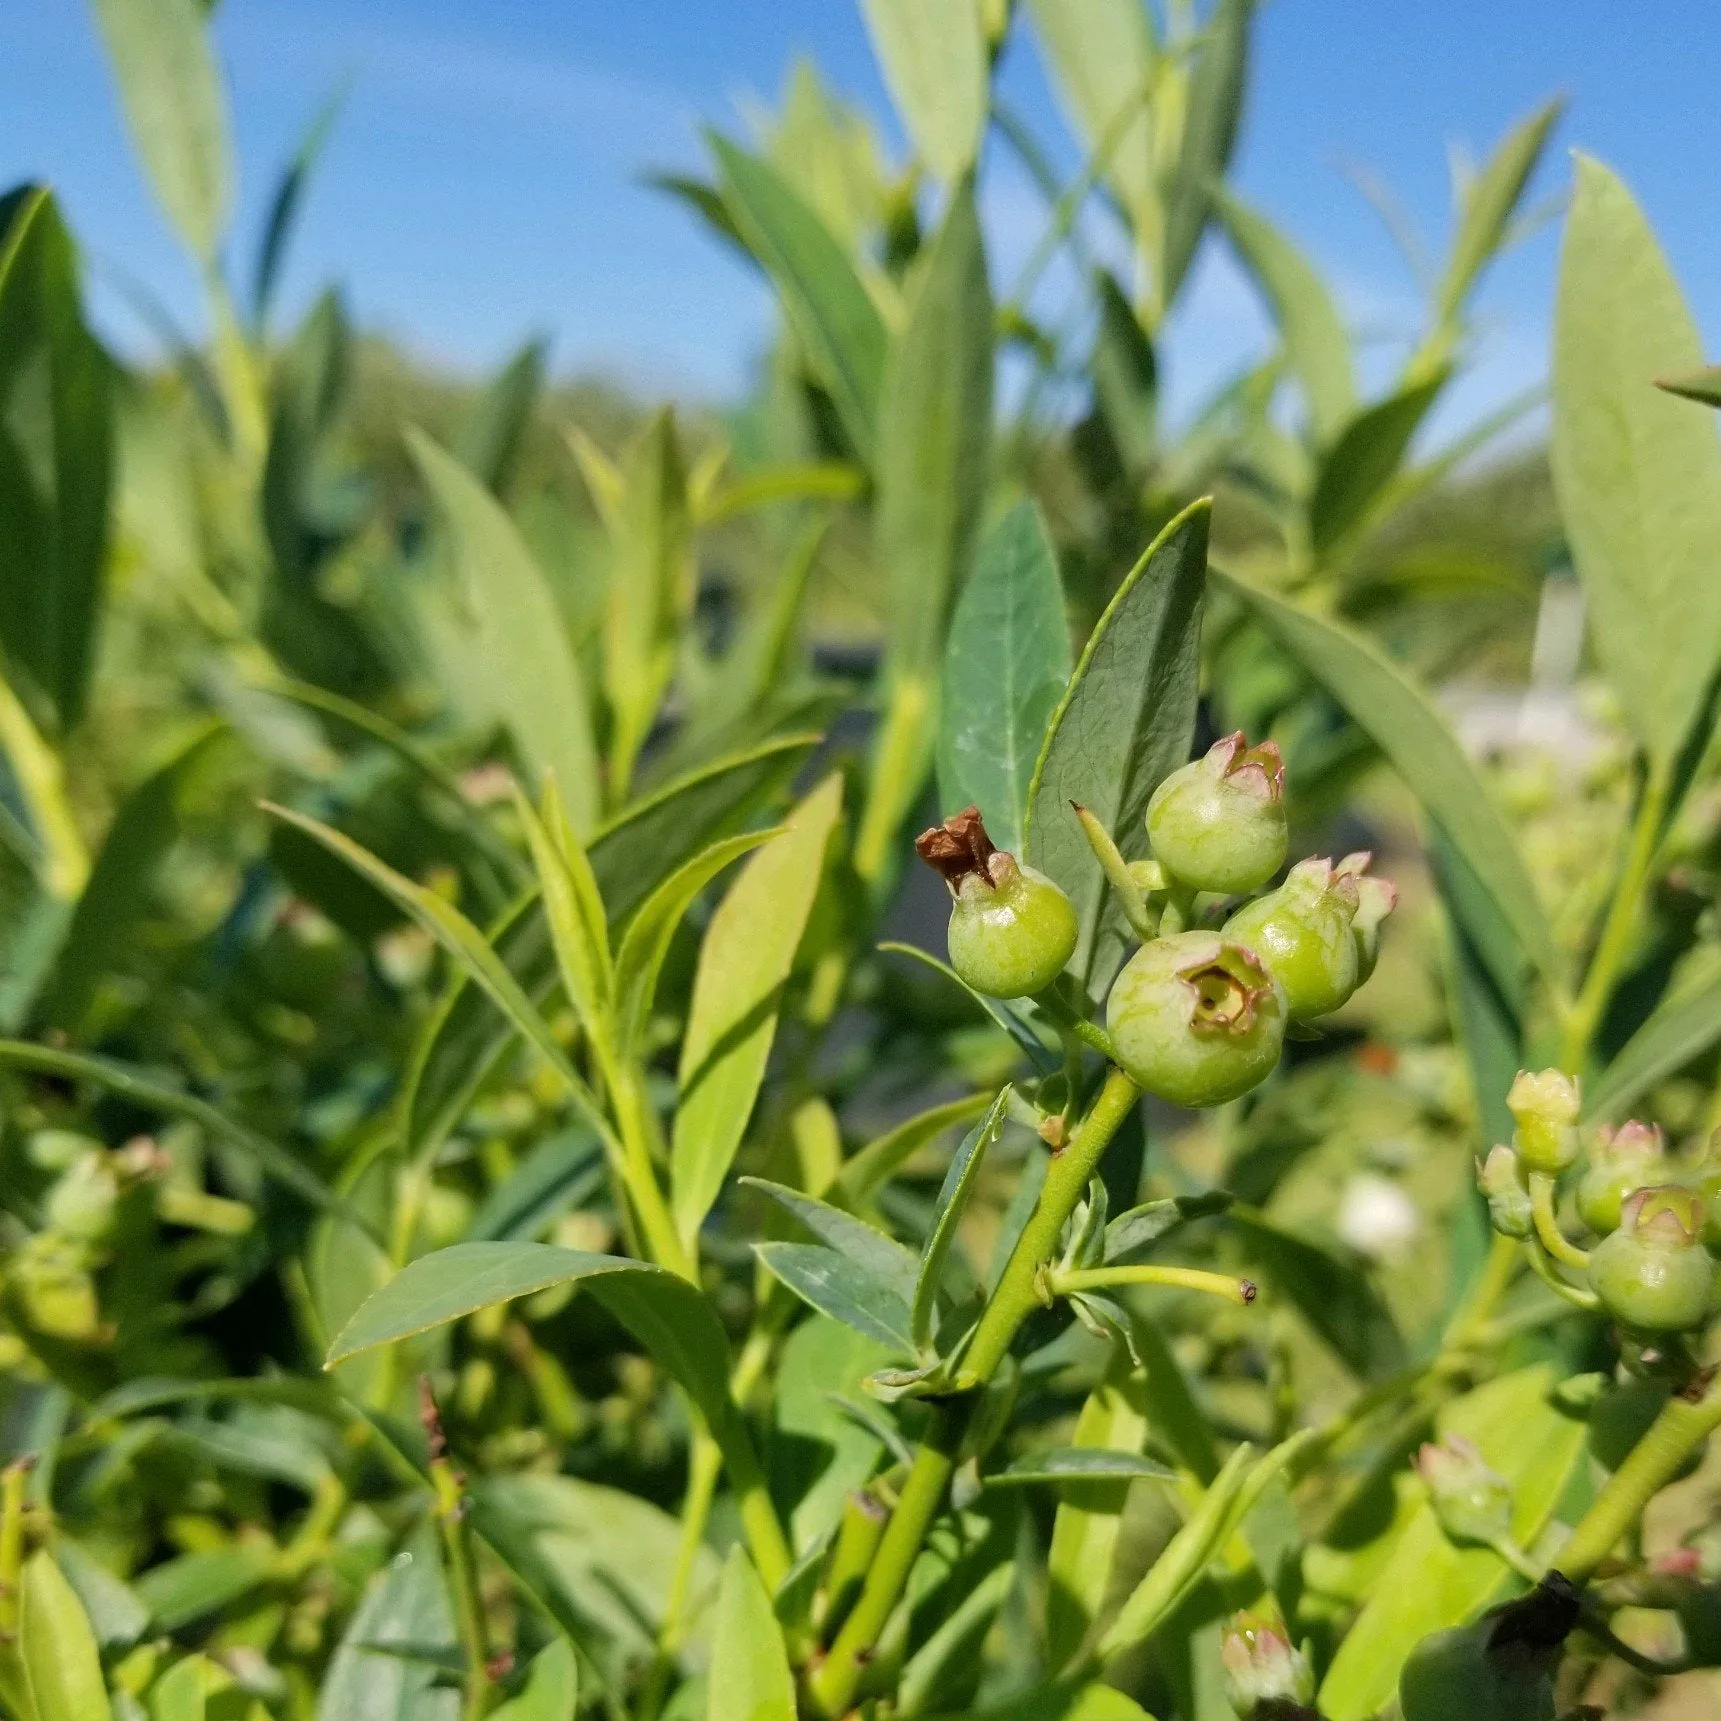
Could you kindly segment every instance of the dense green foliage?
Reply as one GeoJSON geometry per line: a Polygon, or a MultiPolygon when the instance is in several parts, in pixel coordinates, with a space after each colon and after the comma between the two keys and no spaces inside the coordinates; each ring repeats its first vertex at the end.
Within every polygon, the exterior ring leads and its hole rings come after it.
{"type": "Polygon", "coordinates": [[[1533,400],[1427,456],[1421,430],[1465,360],[1477,279],[1514,238],[1557,111],[1531,115],[1462,183],[1422,332],[1374,399],[1332,295],[1290,239],[1224,183],[1248,97],[1251,0],[1150,8],[1139,0],[863,0],[909,158],[801,68],[752,138],[710,136],[710,178],[661,182],[773,287],[782,315],[754,396],[697,417],[549,384],[535,345],[480,391],[437,385],[356,336],[334,291],[281,331],[275,289],[330,115],[283,174],[244,290],[232,278],[226,105],[199,0],[94,0],[142,168],[207,284],[207,340],[128,368],[88,326],[77,244],[42,186],[0,201],[0,1702],[10,1721],[575,1721],[878,1720],[1187,1721],[1629,1713],[1721,1668],[1721,1533],[1704,1454],[1721,1409],[1709,1334],[1721,1241],[1721,805],[1712,747],[1721,674],[1721,392],[1650,228],[1617,177],[1581,155],[1565,220],[1552,369],[1551,494],[1534,457],[1475,476],[1473,461],[1533,400]],[[1272,313],[1277,348],[1173,432],[1158,406],[1157,353],[1202,244],[1229,245],[1272,313]],[[1011,150],[1045,193],[1046,238],[1013,283],[989,269],[977,193],[988,154],[1011,150]],[[992,88],[990,66],[1015,32],[1043,57],[1086,165],[1068,184],[992,88]],[[1055,264],[1080,290],[1054,317],[1043,284],[1055,264]]]}

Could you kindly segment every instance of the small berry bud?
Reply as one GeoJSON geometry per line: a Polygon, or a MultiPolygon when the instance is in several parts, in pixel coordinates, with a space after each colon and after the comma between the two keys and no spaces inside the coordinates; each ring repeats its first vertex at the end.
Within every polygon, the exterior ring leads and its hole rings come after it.
{"type": "Polygon", "coordinates": [[[1512,1494],[1506,1481],[1487,1465],[1478,1449],[1469,1441],[1456,1435],[1447,1437],[1440,1443],[1422,1445],[1415,1466],[1428,1491],[1435,1514],[1445,1535],[1460,1544],[1491,1545],[1509,1535],[1512,1494]]]}
{"type": "Polygon", "coordinates": [[[1191,1107],[1213,1106],[1237,1097],[1262,1081],[1277,1063],[1282,1047],[1286,1015],[1283,993],[1260,961],[1248,950],[1211,932],[1185,932],[1151,940],[1136,952],[1115,980],[1107,1004],[1107,1024],[1121,1067],[1145,1089],[1173,1103],[1191,1107]]]}
{"type": "Polygon", "coordinates": [[[1612,1131],[1600,1130],[1588,1152],[1587,1165],[1577,1189],[1577,1208],[1584,1223],[1598,1235],[1607,1235],[1620,1225],[1622,1201],[1632,1192],[1661,1182],[1665,1159],[1665,1140],[1659,1127],[1632,1120],[1612,1131]]]}
{"type": "Polygon", "coordinates": [[[1015,998],[1039,992],[1058,978],[1076,948],[1079,924],[1069,898],[1051,880],[990,843],[977,807],[973,807],[922,834],[915,843],[918,854],[944,877],[955,899],[947,935],[951,966],[967,984],[988,997],[1015,998]]]}
{"type": "Polygon", "coordinates": [[[1239,1716],[1249,1717],[1265,1706],[1297,1706],[1312,1703],[1315,1687],[1313,1671],[1306,1656],[1291,1641],[1280,1611],[1269,1601],[1263,1609],[1233,1615],[1222,1638],[1220,1653],[1226,1698],[1239,1716]]]}
{"type": "Polygon", "coordinates": [[[1298,1023],[1327,1014],[1346,1002],[1359,983],[1359,959],[1353,924],[1360,900],[1355,876],[1335,871],[1331,860],[1311,859],[1297,863],[1279,889],[1239,909],[1226,924],[1223,935],[1253,949],[1284,990],[1290,1019],[1298,1023]]]}
{"type": "Polygon", "coordinates": [[[1352,925],[1358,960],[1358,987],[1373,975],[1378,959],[1382,922],[1397,908],[1398,888],[1391,880],[1367,875],[1373,856],[1367,851],[1360,851],[1342,859],[1335,872],[1355,878],[1358,894],[1358,902],[1352,925]]]}
{"type": "Polygon", "coordinates": [[[1283,862],[1288,838],[1283,798],[1284,766],[1278,747],[1270,741],[1250,747],[1240,731],[1215,743],[1203,757],[1168,775],[1151,796],[1146,815],[1148,835],[1155,856],[1172,876],[1191,889],[1237,895],[1257,888],[1273,876],[1283,862]]]}
{"type": "Polygon", "coordinates": [[[1478,1162],[1478,1186],[1487,1200],[1492,1228],[1500,1235],[1517,1240],[1527,1239],[1533,1228],[1533,1207],[1517,1155],[1510,1146],[1499,1144],[1491,1149],[1485,1161],[1478,1162]]]}
{"type": "Polygon", "coordinates": [[[1548,1068],[1539,1072],[1519,1071],[1508,1093],[1507,1104],[1516,1124],[1516,1146],[1527,1169],[1556,1177],[1576,1160],[1579,1144],[1575,1125],[1581,1108],[1577,1082],[1557,1069],[1548,1068]]]}
{"type": "Polygon", "coordinates": [[[1589,1281],[1610,1314],[1624,1327],[1647,1333],[1681,1333],[1702,1326],[1713,1301],[1715,1268],[1701,1240],[1706,1214],[1701,1196],[1677,1185],[1637,1190],[1623,1201],[1620,1226],[1597,1245],[1589,1260],[1589,1281]]]}

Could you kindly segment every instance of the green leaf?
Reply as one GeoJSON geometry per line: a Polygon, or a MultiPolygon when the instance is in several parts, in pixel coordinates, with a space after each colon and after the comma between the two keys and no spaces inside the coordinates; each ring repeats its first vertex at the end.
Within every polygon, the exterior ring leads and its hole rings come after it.
{"type": "Polygon", "coordinates": [[[1629,1110],[1642,1096],[1721,1040],[1721,974],[1712,969],[1707,979],[1664,998],[1603,1073],[1584,1093],[1586,1117],[1600,1121],[1615,1118],[1629,1110]]]}
{"type": "Polygon", "coordinates": [[[1513,129],[1467,188],[1458,230],[1435,300],[1436,323],[1447,324],[1456,320],[1474,283],[1489,260],[1498,253],[1508,237],[1510,222],[1564,107],[1563,100],[1551,100],[1513,129]]]}
{"type": "Polygon", "coordinates": [[[1390,482],[1402,468],[1412,440],[1449,376],[1443,369],[1430,378],[1410,384],[1354,415],[1319,464],[1310,506],[1309,528],[1311,544],[1317,556],[1328,556],[1370,522],[1390,482]]]}
{"type": "Polygon", "coordinates": [[[795,732],[731,754],[681,775],[607,821],[590,843],[593,868],[613,927],[620,928],[650,893],[679,866],[720,836],[726,836],[785,788],[822,738],[816,734],[795,732]]]}
{"type": "Polygon", "coordinates": [[[541,1240],[541,1233],[565,1212],[585,1206],[602,1188],[606,1174],[601,1142],[588,1130],[577,1124],[541,1140],[500,1184],[491,1189],[473,1214],[462,1241],[541,1240]]]}
{"type": "Polygon", "coordinates": [[[942,225],[910,275],[904,324],[892,342],[880,399],[873,558],[890,588],[891,664],[897,676],[929,677],[938,661],[950,604],[965,574],[987,482],[992,413],[993,312],[972,180],[965,180],[954,191],[942,225]]]}
{"type": "Polygon", "coordinates": [[[1200,37],[1188,83],[1182,141],[1166,195],[1163,248],[1157,297],[1162,308],[1169,307],[1176,297],[1204,233],[1211,209],[1213,186],[1224,177],[1234,149],[1246,90],[1250,25],[1254,0],[1219,0],[1200,37]]]}
{"type": "Polygon", "coordinates": [[[733,1547],[725,1565],[713,1626],[713,1652],[708,1686],[707,1721],[796,1721],[795,1684],[781,1629],[772,1610],[770,1598],[742,1548],[733,1547]]]}
{"type": "Polygon", "coordinates": [[[1656,379],[1656,386],[1669,392],[1709,406],[1721,407],[1721,366],[1709,366],[1703,368],[1656,379]]]}
{"type": "Polygon", "coordinates": [[[904,1667],[898,1689],[897,1713],[907,1721],[918,1721],[932,1705],[960,1702],[972,1695],[981,1678],[983,1646],[1015,1581],[1015,1563],[1007,1558],[969,1584],[904,1667]]]}
{"type": "MultiPolygon", "coordinates": [[[[1031,1455],[1019,1462],[1035,1480],[1070,1465],[1075,1483],[1061,1494],[1047,1556],[1046,1661],[1055,1668],[1066,1665],[1094,1623],[1106,1596],[1133,1471],[1102,1476],[1093,1472],[1094,1457],[1102,1455],[1102,1467],[1124,1460],[1145,1464],[1139,1455],[1149,1427],[1144,1380],[1123,1343],[1114,1342],[1106,1375],[1086,1399],[1074,1430],[1074,1445],[1063,1452],[1031,1455]]],[[[1144,1473],[1158,1473],[1158,1466],[1148,1466],[1144,1473]]]]}
{"type": "Polygon", "coordinates": [[[209,1104],[183,1091],[161,1086],[117,1060],[82,1055],[17,1041],[0,1040],[0,1064],[32,1070],[67,1080],[87,1081],[144,1109],[187,1118],[255,1163],[263,1174],[291,1189],[308,1203],[368,1231],[368,1223],[337,1196],[310,1169],[272,1141],[240,1125],[209,1104]]]}
{"type": "Polygon", "coordinates": [[[1125,112],[1138,108],[1140,120],[1128,124],[1111,155],[1104,175],[1129,212],[1138,239],[1158,226],[1159,208],[1153,132],[1149,105],[1150,85],[1157,59],[1151,10],[1136,0],[1029,0],[1036,33],[1061,98],[1089,152],[1094,151],[1125,112]]]}
{"type": "Polygon", "coordinates": [[[63,1575],[74,1590],[88,1618],[96,1642],[102,1650],[129,1649],[144,1635],[150,1623],[149,1612],[132,1587],[69,1537],[59,1537],[54,1553],[63,1575]]]}
{"type": "Polygon", "coordinates": [[[986,121],[988,93],[987,49],[977,0],[862,0],[863,13],[895,105],[920,157],[940,180],[954,183],[974,162],[986,121]]]}
{"type": "Polygon", "coordinates": [[[349,77],[320,104],[291,159],[277,183],[265,221],[254,273],[251,301],[253,325],[260,331],[266,326],[289,243],[310,178],[326,146],[352,85],[349,77]]]}
{"type": "MultiPolygon", "coordinates": [[[[681,1536],[677,1521],[648,1501],[614,1488],[553,1474],[519,1473],[478,1478],[469,1486],[474,1529],[511,1568],[537,1602],[602,1675],[618,1683],[654,1653],[674,1579],[681,1536]]],[[[687,1625],[702,1627],[718,1577],[718,1560],[708,1546],[699,1546],[690,1560],[687,1625]]],[[[691,1631],[683,1647],[697,1655],[703,1647],[703,1631],[691,1631]]]]}
{"type": "Polygon", "coordinates": [[[1392,1373],[1407,1361],[1403,1340],[1383,1299],[1369,1280],[1361,1260],[1339,1247],[1294,1234],[1252,1209],[1234,1205],[1227,1212],[1227,1227],[1239,1234],[1245,1250],[1274,1295],[1291,1302],[1359,1379],[1366,1381],[1392,1373]]]}
{"type": "Polygon", "coordinates": [[[525,1685],[518,1695],[491,1711],[492,1721],[574,1721],[578,1702],[578,1668],[572,1644],[566,1638],[558,1638],[534,1658],[527,1670],[525,1685]]]}
{"type": "Polygon", "coordinates": [[[671,1141],[671,1203],[678,1230],[691,1248],[718,1194],[751,1116],[775,1034],[782,994],[823,874],[824,857],[841,812],[842,779],[834,774],[792,811],[781,834],[754,853],[721,902],[703,939],[680,1057],[678,1102],[671,1141]]]}
{"type": "Polygon", "coordinates": [[[871,1142],[844,1163],[834,1190],[846,1205],[860,1207],[920,1151],[952,1127],[969,1122],[988,1110],[992,1096],[983,1092],[935,1106],[904,1121],[871,1142]]]}
{"type": "Polygon", "coordinates": [[[811,1308],[885,1348],[892,1355],[909,1359],[915,1355],[908,1301],[848,1255],[824,1246],[780,1241],[755,1243],[755,1254],[766,1269],[811,1308]]]}
{"type": "Polygon", "coordinates": [[[134,1583],[136,1594],[149,1610],[152,1623],[159,1631],[171,1633],[225,1610],[265,1582],[273,1570],[272,1551],[265,1546],[231,1545],[188,1553],[150,1567],[134,1583]]]}
{"type": "Polygon", "coordinates": [[[987,1114],[965,1138],[951,1162],[936,1201],[933,1226],[922,1251],[911,1303],[911,1337],[916,1350],[923,1352],[932,1341],[934,1320],[946,1262],[987,1154],[1002,1132],[1012,1091],[1008,1085],[999,1092],[987,1114]]]}
{"type": "Polygon", "coordinates": [[[1655,377],[1694,369],[1703,360],[1698,332],[1664,254],[1626,186],[1603,164],[1579,154],[1576,191],[1562,248],[1554,338],[1553,472],[1563,523],[1589,608],[1590,638],[1630,725],[1653,763],[1664,768],[1673,760],[1699,711],[1721,655],[1721,581],[1715,577],[1716,546],[1721,543],[1721,449],[1714,420],[1652,386],[1655,377]]]}
{"type": "Polygon", "coordinates": [[[1039,1450],[1014,1460],[1007,1468],[985,1477],[986,1487],[1047,1483],[1059,1485],[1070,1495],[1097,1487],[1103,1488],[1137,1479],[1176,1481],[1178,1471],[1132,1452],[1077,1445],[1039,1450]]]}
{"type": "Polygon", "coordinates": [[[727,838],[702,851],[665,880],[634,914],[615,960],[616,1015],[622,1051],[630,1052],[641,1045],[649,1023],[659,977],[673,937],[686,912],[720,872],[753,849],[784,834],[784,826],[727,838]]]}
{"type": "MultiPolygon", "coordinates": [[[[966,1712],[960,1721],[1154,1721],[1134,1700],[1112,1686],[1096,1683],[1077,1684],[1065,1681],[1051,1686],[1038,1688],[1001,1707],[966,1712]]],[[[944,1717],[941,1721],[958,1721],[957,1717],[944,1717]]]]}
{"type": "Polygon", "coordinates": [[[1111,273],[1100,269],[1095,282],[1099,305],[1099,323],[1089,364],[1095,402],[1127,478],[1143,483],[1153,468],[1157,450],[1156,422],[1158,385],[1157,362],[1153,344],[1111,273]]]}
{"type": "MultiPolygon", "coordinates": [[[[842,1255],[893,1295],[906,1312],[912,1305],[921,1265],[912,1252],[878,1229],[835,1206],[769,1180],[747,1177],[744,1182],[772,1199],[830,1249],[842,1255]]],[[[756,1249],[774,1246],[759,1243],[756,1249]]]]}
{"type": "Polygon", "coordinates": [[[1012,508],[985,537],[954,611],[945,653],[940,704],[939,783],[941,800],[951,812],[971,803],[979,806],[996,846],[1020,855],[1033,769],[1050,718],[1070,673],[1069,634],[1056,558],[1038,505],[1027,501],[1012,508]]]}
{"type": "Polygon", "coordinates": [[[225,1670],[202,1655],[192,1655],[177,1663],[153,1685],[150,1691],[150,1712],[152,1721],[205,1721],[208,1697],[232,1690],[236,1683],[225,1670]]]}
{"type": "Polygon", "coordinates": [[[1285,603],[1216,571],[1221,588],[1241,601],[1274,640],[1304,667],[1381,749],[1509,925],[1525,955],[1546,977],[1557,978],[1559,966],[1548,925],[1517,846],[1474,766],[1470,763],[1430,699],[1374,646],[1336,624],[1285,603]]]}
{"type": "Polygon", "coordinates": [[[1215,207],[1240,258],[1266,298],[1280,333],[1288,366],[1302,390],[1314,443],[1325,447],[1335,439],[1355,412],[1355,385],[1349,341],[1337,309],[1320,276],[1293,243],[1266,218],[1222,188],[1214,190],[1215,207]]]}
{"type": "Polygon", "coordinates": [[[586,687],[555,597],[513,522],[474,474],[418,429],[407,430],[408,447],[449,528],[460,583],[496,703],[533,778],[553,770],[577,831],[584,837],[598,826],[600,780],[586,687]]]}
{"type": "Polygon", "coordinates": [[[692,613],[697,581],[688,480],[671,411],[661,410],[630,445],[622,460],[611,535],[612,557],[603,628],[604,688],[611,709],[610,778],[612,793],[619,798],[631,780],[638,753],[650,731],[672,671],[679,638],[692,613]]]}
{"type": "Polygon", "coordinates": [[[1103,1263],[1107,1265],[1123,1264],[1139,1258],[1153,1245],[1186,1223],[1227,1212],[1235,1198],[1225,1190],[1213,1190],[1197,1195],[1164,1198],[1130,1209],[1108,1223],[1104,1236],[1103,1263]]]}
{"type": "Polygon", "coordinates": [[[109,539],[110,495],[114,487],[113,366],[83,320],[77,254],[51,193],[29,185],[0,198],[0,639],[13,672],[28,679],[64,732],[82,718],[93,663],[109,539]]]}
{"type": "MultiPolygon", "coordinates": [[[[1405,1656],[1427,1634],[1469,1619],[1508,1592],[1517,1580],[1508,1565],[1490,1549],[1457,1547],[1444,1536],[1431,1505],[1424,1503],[1404,1530],[1360,1613],[1339,1647],[1319,1692],[1319,1710],[1330,1721],[1368,1721],[1392,1698],[1405,1656]]],[[[1513,1491],[1512,1538],[1520,1547],[1532,1547],[1550,1519],[1584,1453],[1586,1424],[1580,1416],[1567,1413],[1549,1398],[1556,1379],[1552,1366],[1539,1364],[1502,1377],[1446,1405],[1436,1418],[1440,1435],[1468,1438],[1513,1491]]]]}
{"type": "Polygon", "coordinates": [[[57,961],[53,984],[43,1002],[42,1011],[53,1024],[73,1030],[82,1022],[101,978],[123,954],[148,901],[158,865],[179,835],[182,801],[199,768],[227,728],[218,719],[201,727],[175,754],[126,798],[114,819],[74,913],[57,961]]]}
{"type": "Polygon", "coordinates": [[[521,460],[524,443],[544,387],[547,341],[539,337],[525,343],[488,385],[469,410],[455,449],[460,461],[493,494],[502,499],[508,495],[521,460]]]}
{"type": "Polygon", "coordinates": [[[226,229],[232,196],[231,148],[225,100],[202,6],[195,0],[94,0],[96,14],[119,84],[133,141],[161,206],[183,240],[205,264],[213,264],[226,229]]]}
{"type": "Polygon", "coordinates": [[[856,451],[870,467],[877,439],[879,407],[889,340],[886,328],[850,257],[818,216],[769,163],[712,133],[708,139],[719,163],[725,201],[749,247],[768,271],[782,296],[785,313],[833,401],[856,451]]]}
{"type": "Polygon", "coordinates": [[[19,1652],[34,1709],[33,1721],[109,1721],[111,1713],[96,1640],[80,1601],[49,1552],[43,1549],[30,1556],[23,1566],[20,1600],[19,1652]]]}
{"type": "Polygon", "coordinates": [[[1053,718],[1038,759],[1030,794],[1025,858],[1066,890],[1076,908],[1081,932],[1071,966],[1093,998],[1103,997],[1130,941],[1127,923],[1113,903],[1100,866],[1070,807],[1073,801],[1090,808],[1127,858],[1146,858],[1146,802],[1162,779],[1189,759],[1199,682],[1199,648],[1210,503],[1192,504],[1166,526],[1127,576],[1093,631],[1053,718]]]}
{"type": "Polygon", "coordinates": [[[456,1651],[454,1622],[441,1570],[435,1525],[425,1518],[376,1579],[356,1609],[329,1664],[318,1700],[315,1721],[455,1721],[460,1713],[460,1693],[443,1685],[437,1664],[408,1652],[456,1651]]]}

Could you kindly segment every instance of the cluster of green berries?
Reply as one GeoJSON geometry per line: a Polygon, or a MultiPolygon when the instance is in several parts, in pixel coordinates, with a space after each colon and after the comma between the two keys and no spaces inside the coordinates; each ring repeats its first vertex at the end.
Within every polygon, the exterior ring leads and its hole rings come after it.
{"type": "MultiPolygon", "coordinates": [[[[1146,1090],[1175,1104],[1204,1108],[1236,1098],[1261,1082],[1278,1063],[1288,1027],[1321,1017],[1340,1007],[1374,970],[1382,922],[1397,902],[1392,883],[1367,875],[1368,854],[1300,861],[1279,887],[1222,915],[1229,900],[1263,888],[1282,867],[1288,842],[1282,759],[1274,743],[1249,746],[1239,732],[1165,779],[1150,799],[1145,822],[1153,860],[1127,865],[1110,849],[1108,876],[1124,870],[1149,934],[1116,977],[1106,1004],[1106,1025],[1119,1065],[1146,1090]]],[[[952,968],[975,991],[1001,999],[1034,996],[1053,986],[1076,951],[1080,929],[1070,901],[1054,882],[991,844],[978,809],[971,807],[917,838],[917,852],[944,877],[954,899],[947,941],[952,968]]]]}
{"type": "Polygon", "coordinates": [[[1494,1230],[1573,1265],[1581,1261],[1589,1290],[1622,1329],[1647,1338],[1692,1332],[1704,1326],[1717,1305],[1716,1249],[1721,1238],[1713,1213],[1721,1187],[1721,1165],[1714,1155],[1695,1167],[1670,1157],[1660,1128],[1637,1121],[1595,1131],[1586,1146],[1579,1131],[1580,1095],[1577,1081],[1552,1069],[1518,1074],[1507,1098],[1515,1126],[1512,1144],[1495,1146],[1477,1168],[1494,1230]],[[1565,1243],[1553,1228],[1561,1179],[1576,1172],[1570,1191],[1576,1215],[1596,1240],[1587,1252],[1565,1243]]]}

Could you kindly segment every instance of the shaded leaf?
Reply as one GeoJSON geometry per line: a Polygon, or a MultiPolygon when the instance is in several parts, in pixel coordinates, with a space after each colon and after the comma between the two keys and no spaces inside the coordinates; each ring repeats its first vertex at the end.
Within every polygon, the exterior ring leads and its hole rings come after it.
{"type": "Polygon", "coordinates": [[[834,1190],[847,1204],[859,1206],[933,1140],[950,1128],[969,1122],[989,1108],[992,1095],[983,1092],[935,1106],[904,1121],[862,1148],[843,1165],[834,1190]]]}
{"type": "Polygon", "coordinates": [[[1411,443],[1449,374],[1443,370],[1431,377],[1408,385],[1354,415],[1320,463],[1310,504],[1309,529],[1311,544],[1317,556],[1327,556],[1371,521],[1376,505],[1404,464],[1411,443]]]}
{"type": "Polygon", "coordinates": [[[1707,979],[1664,999],[1584,1095],[1586,1116],[1599,1121],[1613,1119],[1628,1111],[1642,1096],[1721,1040],[1721,973],[1712,972],[1707,979]]]}
{"type": "Polygon", "coordinates": [[[1059,1057],[1009,1002],[990,998],[968,986],[947,963],[914,946],[887,941],[877,946],[881,954],[894,954],[909,957],[938,973],[965,992],[1018,1046],[1042,1074],[1051,1074],[1060,1067],[1059,1057]]]}
{"type": "Polygon", "coordinates": [[[504,498],[512,487],[525,438],[544,387],[548,342],[538,337],[525,343],[485,388],[469,411],[454,450],[463,465],[494,495],[504,498]]]}
{"type": "Polygon", "coordinates": [[[490,1712],[494,1721],[574,1721],[578,1702],[578,1667],[572,1644],[564,1638],[558,1638],[536,1656],[527,1669],[524,1687],[517,1695],[490,1712]]]}
{"type": "Polygon", "coordinates": [[[1003,1130],[1011,1087],[1002,1088],[985,1116],[965,1138],[953,1157],[935,1204],[933,1225],[922,1252],[911,1303],[911,1337],[917,1352],[930,1345],[945,1265],[987,1154],[1003,1130]]]}
{"type": "Polygon", "coordinates": [[[1071,966],[1093,998],[1103,996],[1130,940],[1126,920],[1115,906],[1098,862],[1070,807],[1074,801],[1089,808],[1128,859],[1146,858],[1146,802],[1164,777],[1187,761],[1193,735],[1199,674],[1199,647],[1210,503],[1192,504],[1167,525],[1127,576],[1092,633],[1054,716],[1038,759],[1030,794],[1025,857],[1070,894],[1081,930],[1071,966]]]}

